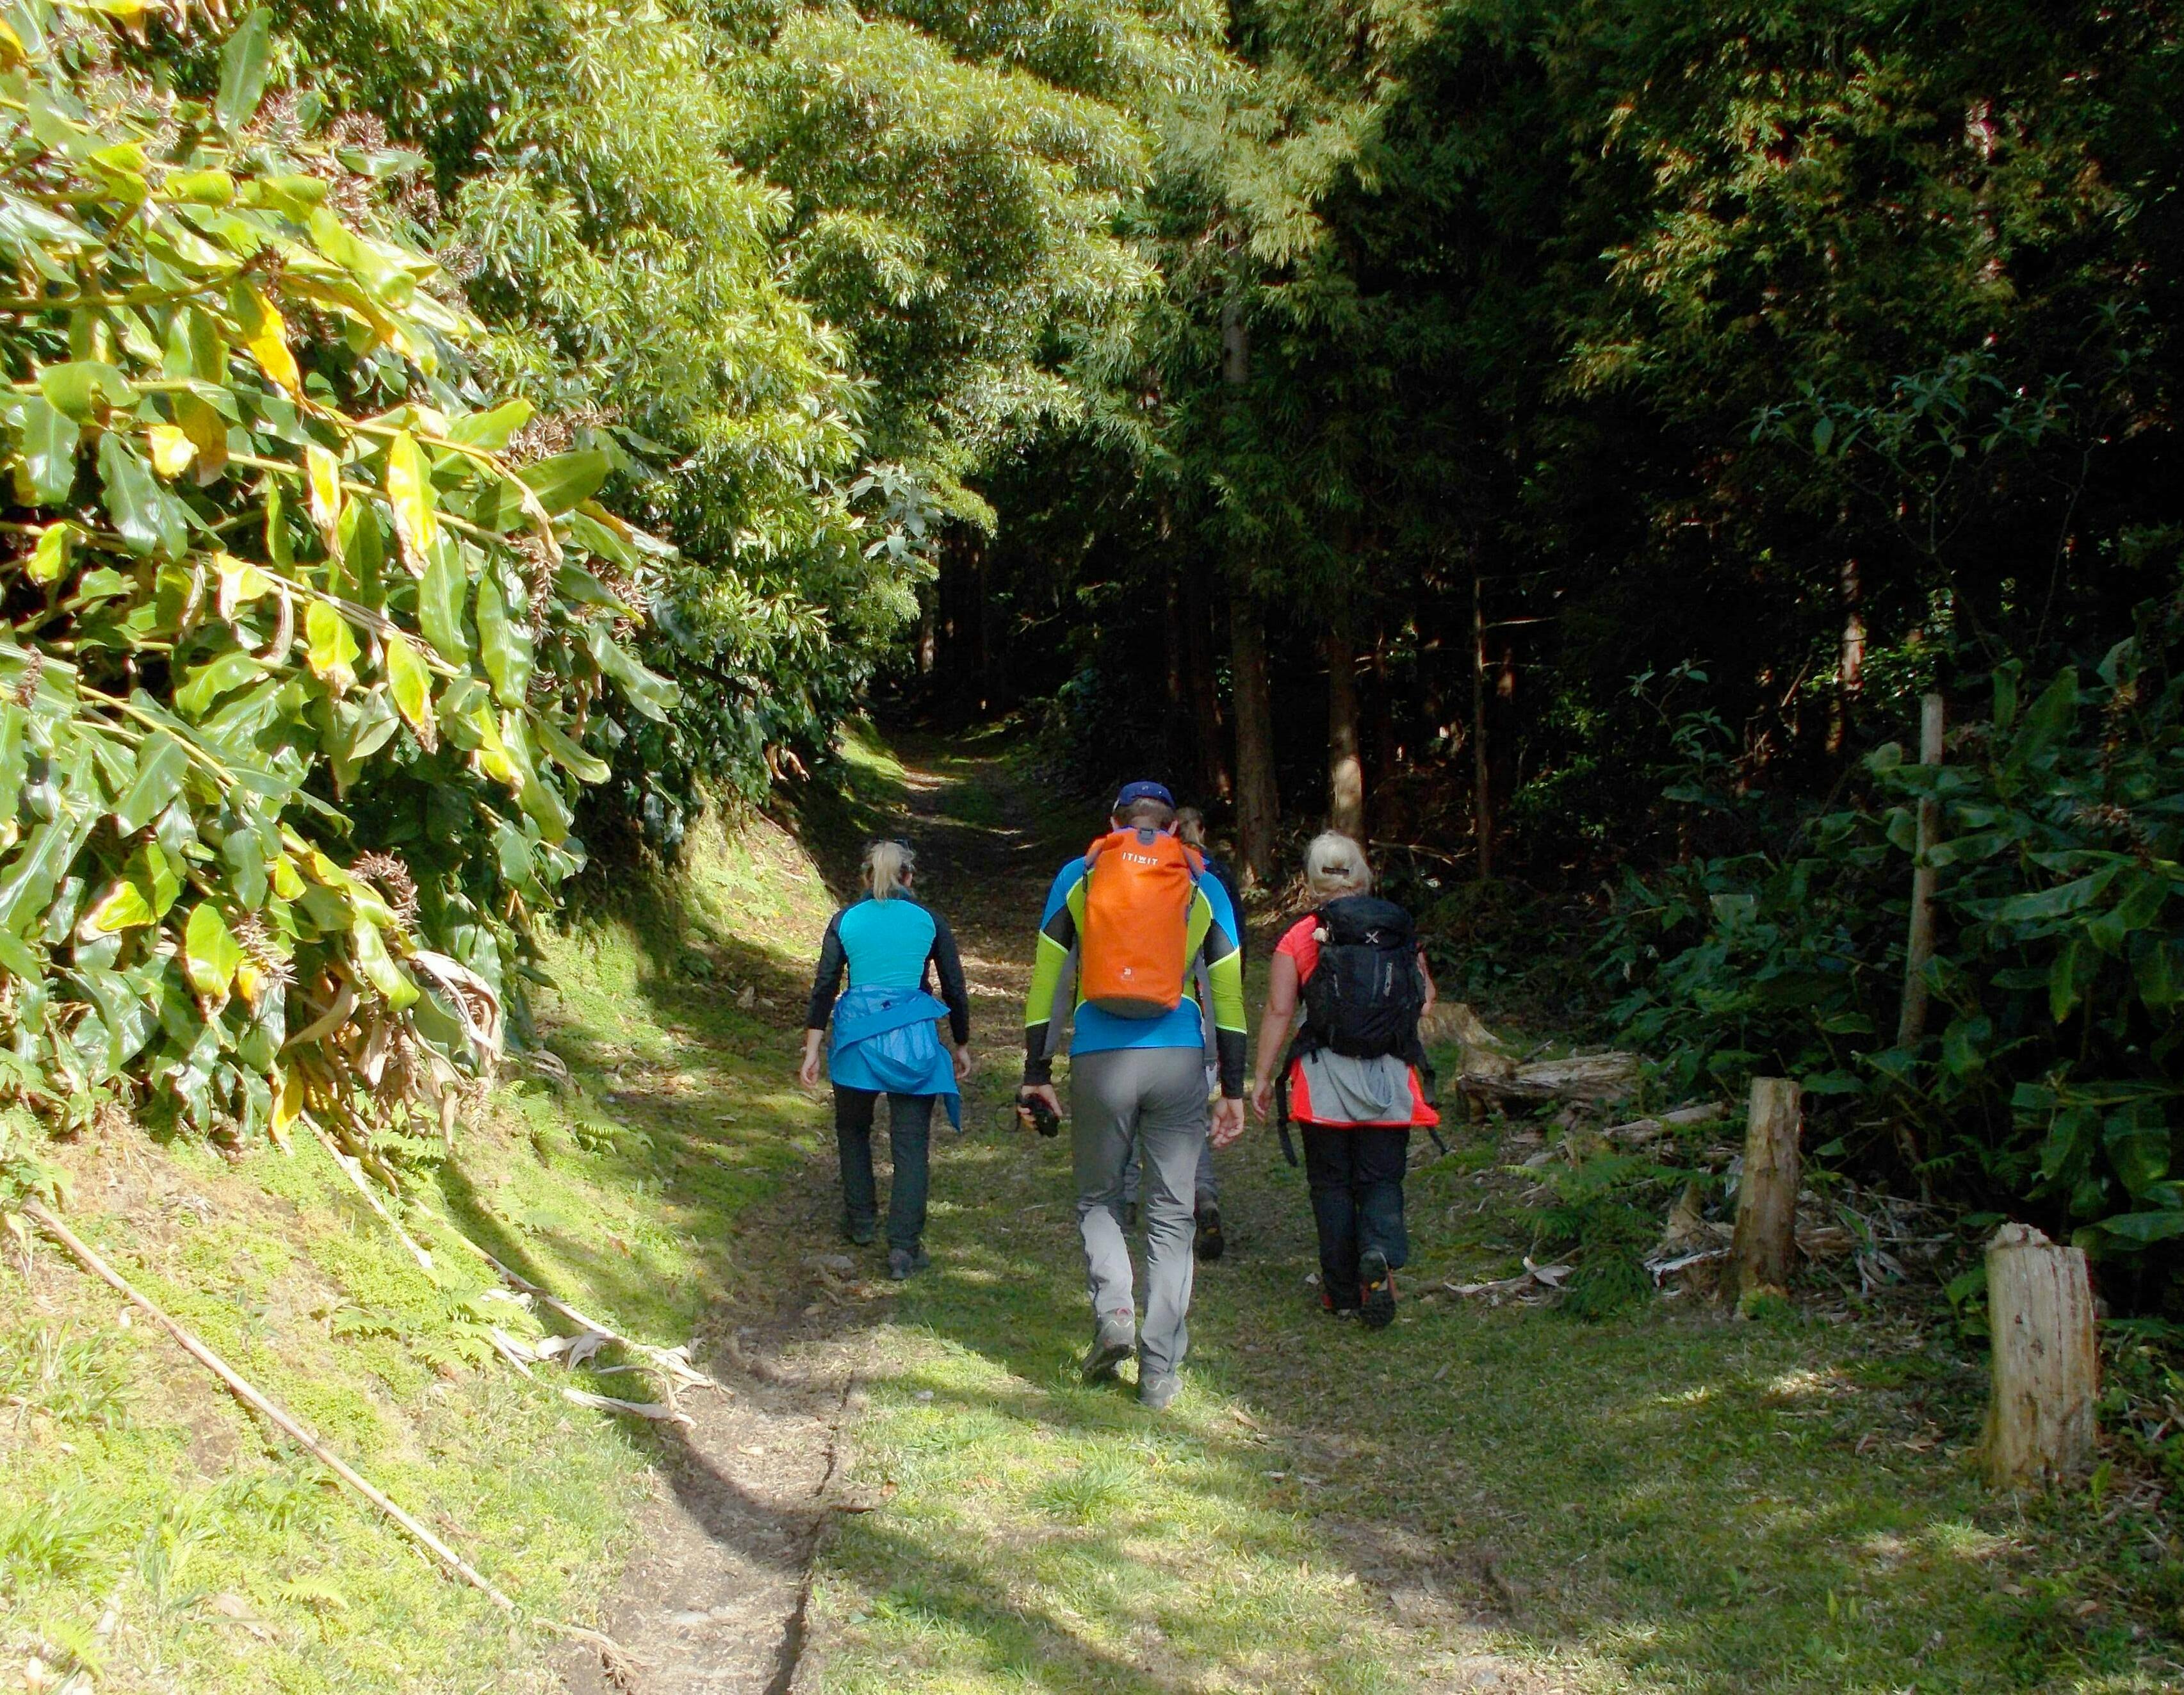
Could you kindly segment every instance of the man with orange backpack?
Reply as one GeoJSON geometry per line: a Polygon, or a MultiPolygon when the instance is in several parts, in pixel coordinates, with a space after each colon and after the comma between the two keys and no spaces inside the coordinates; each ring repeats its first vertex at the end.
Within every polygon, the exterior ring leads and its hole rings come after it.
{"type": "Polygon", "coordinates": [[[1072,1010],[1062,1000],[1071,962],[1076,965],[1071,1079],[1073,1169],[1096,1335],[1082,1366],[1087,1382],[1110,1379],[1133,1351],[1139,1354],[1139,1399],[1151,1408],[1165,1408],[1178,1391],[1193,1280],[1195,1178],[1210,1123],[1201,1018],[1194,974],[1202,967],[1212,1006],[1220,1094],[1209,1127],[1214,1146],[1225,1146],[1241,1133],[1246,1035],[1237,914],[1198,853],[1176,839],[1173,796],[1158,783],[1127,783],[1114,803],[1110,830],[1055,878],[1043,913],[1026,1019],[1026,1058],[1019,1103],[1023,1119],[1050,1133],[1061,1107],[1050,1078],[1059,1029],[1072,1010]],[[1134,1144],[1142,1149],[1147,1283],[1143,1327],[1138,1325],[1124,1216],[1123,1173],[1134,1144]]]}

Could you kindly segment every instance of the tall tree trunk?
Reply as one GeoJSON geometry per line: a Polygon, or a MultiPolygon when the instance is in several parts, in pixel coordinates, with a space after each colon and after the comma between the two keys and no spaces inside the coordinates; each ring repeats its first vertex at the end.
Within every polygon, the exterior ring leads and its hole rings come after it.
{"type": "Polygon", "coordinates": [[[1371,815],[1384,834],[1392,834],[1394,786],[1401,756],[1387,633],[1384,626],[1378,630],[1371,657],[1372,688],[1368,716],[1371,730],[1371,757],[1368,767],[1368,788],[1372,798],[1371,815]]]}
{"type": "MultiPolygon", "coordinates": [[[[1265,638],[1260,610],[1240,570],[1230,600],[1231,647],[1236,742],[1237,827],[1243,878],[1246,886],[1263,886],[1273,879],[1279,802],[1273,764],[1273,728],[1265,638]]],[[[1249,332],[1240,298],[1232,293],[1222,306],[1223,377],[1230,404],[1240,404],[1250,374],[1249,332]]]]}
{"type": "Polygon", "coordinates": [[[1184,637],[1181,591],[1176,572],[1171,568],[1163,572],[1164,607],[1162,627],[1164,646],[1164,705],[1161,738],[1162,765],[1170,782],[1173,783],[1182,767],[1188,740],[1185,731],[1184,637]]]}
{"type": "Polygon", "coordinates": [[[916,644],[917,671],[921,678],[930,679],[934,673],[938,659],[939,630],[939,586],[936,581],[930,596],[922,597],[916,644]]]}
{"type": "Polygon", "coordinates": [[[1201,795],[1228,804],[1234,795],[1216,677],[1214,612],[1208,575],[1203,569],[1186,569],[1184,574],[1184,632],[1186,639],[1188,707],[1195,738],[1197,782],[1201,795]]]}
{"type": "Polygon", "coordinates": [[[999,703],[1002,690],[1002,660],[999,613],[992,591],[992,572],[989,551],[982,538],[975,542],[979,655],[978,675],[978,708],[982,716],[992,712],[999,703]]]}
{"type": "Polygon", "coordinates": [[[1360,840],[1364,835],[1364,778],[1360,749],[1355,648],[1346,611],[1329,619],[1323,648],[1329,669],[1328,715],[1329,828],[1360,840]]]}
{"type": "Polygon", "coordinates": [[[1479,570],[1474,546],[1473,583],[1474,692],[1473,715],[1474,772],[1474,834],[1480,878],[1492,877],[1494,827],[1491,777],[1487,734],[1488,668],[1483,575],[1479,570]]]}
{"type": "Polygon", "coordinates": [[[1273,876],[1279,797],[1273,766],[1273,730],[1265,639],[1259,609],[1248,594],[1240,590],[1231,600],[1231,642],[1236,743],[1237,829],[1244,880],[1247,886],[1266,886],[1273,876]]]}
{"type": "Polygon", "coordinates": [[[1831,707],[1826,747],[1830,755],[1841,752],[1850,733],[1852,703],[1861,691],[1867,635],[1861,609],[1862,590],[1859,564],[1853,559],[1845,560],[1841,569],[1839,593],[1843,610],[1843,623],[1839,645],[1837,685],[1831,707]]]}

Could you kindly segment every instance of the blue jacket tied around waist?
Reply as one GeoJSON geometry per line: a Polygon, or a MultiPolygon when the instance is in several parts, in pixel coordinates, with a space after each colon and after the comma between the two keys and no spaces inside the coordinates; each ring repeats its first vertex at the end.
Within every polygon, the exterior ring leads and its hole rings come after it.
{"type": "Polygon", "coordinates": [[[952,1126],[961,1130],[961,1095],[949,1054],[939,1040],[936,1023],[950,1016],[949,1006],[922,989],[874,985],[850,988],[833,1007],[828,1068],[831,1080],[838,1086],[885,1093],[942,1096],[952,1126]]]}

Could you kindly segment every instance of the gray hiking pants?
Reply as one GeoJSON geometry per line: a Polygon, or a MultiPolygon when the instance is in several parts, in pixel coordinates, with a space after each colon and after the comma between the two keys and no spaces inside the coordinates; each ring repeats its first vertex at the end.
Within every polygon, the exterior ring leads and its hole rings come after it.
{"type": "Polygon", "coordinates": [[[1078,1214],[1086,1259],[1089,1291],[1095,1319],[1134,1314],[1134,1278],[1124,1223],[1123,1174],[1134,1144],[1143,1149],[1141,1214],[1145,1228],[1145,1300],[1139,1340],[1141,1375],[1170,1373],[1180,1367],[1188,1347],[1187,1319],[1194,1277],[1194,1197],[1200,1154],[1208,1135],[1208,1095],[1200,1048],[1118,1050],[1072,1057],[1071,1105],[1078,1214]]]}

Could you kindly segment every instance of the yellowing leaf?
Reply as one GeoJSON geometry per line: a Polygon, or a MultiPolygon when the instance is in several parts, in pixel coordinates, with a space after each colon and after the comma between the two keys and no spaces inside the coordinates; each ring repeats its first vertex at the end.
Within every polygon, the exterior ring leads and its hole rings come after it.
{"type": "Polygon", "coordinates": [[[86,939],[153,923],[154,916],[143,890],[131,880],[118,880],[97,900],[81,921],[78,931],[79,937],[86,939]]]}
{"type": "Polygon", "coordinates": [[[68,568],[75,537],[78,532],[75,526],[63,521],[51,525],[40,532],[27,570],[32,583],[47,585],[60,579],[68,568]]]}
{"type": "Polygon", "coordinates": [[[226,466],[228,457],[227,424],[219,413],[208,403],[193,395],[178,396],[174,402],[176,423],[194,449],[198,482],[203,485],[217,479],[226,466]]]}
{"type": "Polygon", "coordinates": [[[387,484],[398,533],[404,555],[413,572],[421,573],[426,567],[437,529],[433,494],[427,468],[415,442],[406,432],[398,432],[387,452],[387,484]]]}
{"type": "Polygon", "coordinates": [[[221,551],[214,556],[214,562],[219,580],[218,606],[222,621],[232,622],[239,606],[271,592],[275,584],[258,566],[221,551]]]}
{"type": "Polygon", "coordinates": [[[271,301],[258,287],[245,283],[237,293],[244,334],[243,345],[270,380],[292,396],[300,395],[302,388],[300,371],[286,340],[284,319],[271,301]]]}
{"type": "Polygon", "coordinates": [[[23,62],[25,56],[21,41],[16,31],[3,20],[0,20],[0,68],[11,69],[23,62]]]}
{"type": "Polygon", "coordinates": [[[285,900],[294,900],[301,898],[304,892],[304,884],[290,855],[284,852],[273,860],[268,867],[274,892],[285,900]]]}
{"type": "Polygon", "coordinates": [[[355,682],[354,665],[361,650],[343,614],[326,601],[314,599],[306,614],[309,667],[337,694],[344,694],[355,682]]]}
{"type": "Polygon", "coordinates": [[[400,714],[430,748],[436,741],[428,666],[417,648],[405,635],[391,632],[386,638],[385,650],[387,671],[393,699],[400,714]]]}
{"type": "Polygon", "coordinates": [[[276,1138],[284,1135],[287,1130],[303,1114],[306,1102],[306,1087],[300,1073],[291,1069],[284,1077],[279,1076],[270,1118],[270,1129],[276,1138]]]}
{"type": "Polygon", "coordinates": [[[337,537],[343,505],[338,462],[331,452],[315,444],[309,444],[305,450],[308,493],[310,513],[331,549],[338,551],[337,537]]]}
{"type": "Polygon", "coordinates": [[[254,1009],[265,979],[263,973],[257,962],[246,956],[237,965],[235,975],[236,990],[246,1004],[254,1009]]]}
{"type": "Polygon", "coordinates": [[[156,471],[163,477],[172,479],[188,468],[196,454],[196,445],[186,431],[174,425],[159,424],[152,426],[149,431],[152,462],[156,471]]]}

